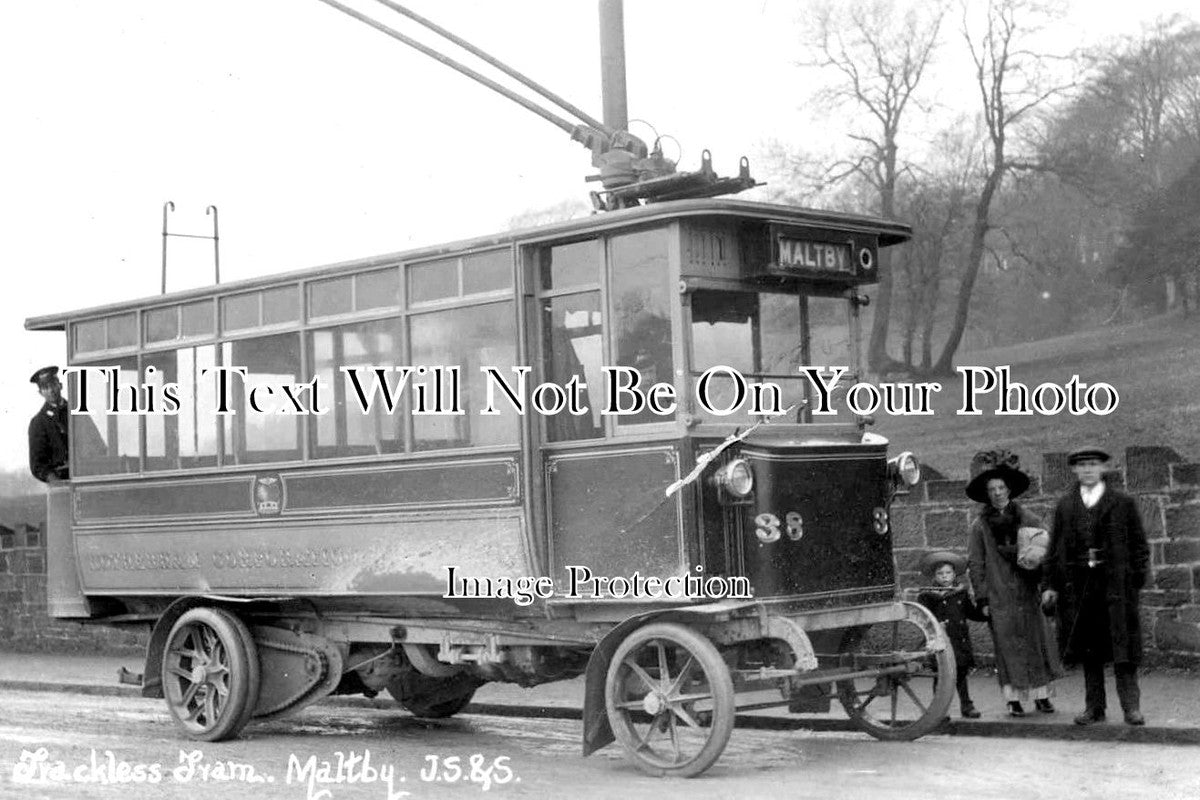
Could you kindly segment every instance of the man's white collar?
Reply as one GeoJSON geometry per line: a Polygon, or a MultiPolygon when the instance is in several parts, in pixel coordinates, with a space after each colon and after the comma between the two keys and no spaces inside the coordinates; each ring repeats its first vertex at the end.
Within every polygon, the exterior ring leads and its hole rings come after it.
{"type": "Polygon", "coordinates": [[[1080,494],[1085,507],[1090,508],[1097,504],[1105,492],[1105,484],[1102,480],[1090,487],[1080,485],[1080,494]]]}

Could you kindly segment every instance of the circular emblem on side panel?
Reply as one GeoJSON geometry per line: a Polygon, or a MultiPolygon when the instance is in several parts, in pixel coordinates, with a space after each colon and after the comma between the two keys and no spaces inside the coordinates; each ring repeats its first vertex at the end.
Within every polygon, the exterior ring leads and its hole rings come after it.
{"type": "Polygon", "coordinates": [[[260,516],[276,516],[281,513],[283,505],[283,486],[281,478],[276,474],[255,476],[252,500],[255,512],[260,516]]]}
{"type": "Polygon", "coordinates": [[[888,533],[889,529],[889,520],[887,511],[881,507],[876,507],[873,512],[874,524],[874,529],[877,534],[884,535],[888,533]]]}

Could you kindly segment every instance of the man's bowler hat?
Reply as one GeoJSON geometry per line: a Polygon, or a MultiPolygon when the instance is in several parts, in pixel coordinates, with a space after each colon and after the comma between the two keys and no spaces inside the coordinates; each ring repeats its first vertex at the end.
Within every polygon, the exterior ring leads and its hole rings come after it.
{"type": "Polygon", "coordinates": [[[48,384],[53,380],[57,379],[59,368],[56,366],[47,366],[36,371],[30,378],[30,382],[39,386],[39,388],[48,384]]]}
{"type": "Polygon", "coordinates": [[[1103,463],[1111,460],[1110,454],[1106,451],[1099,447],[1093,446],[1087,446],[1075,450],[1069,453],[1068,458],[1068,465],[1074,465],[1080,461],[1087,459],[1093,459],[1098,460],[1103,463]]]}

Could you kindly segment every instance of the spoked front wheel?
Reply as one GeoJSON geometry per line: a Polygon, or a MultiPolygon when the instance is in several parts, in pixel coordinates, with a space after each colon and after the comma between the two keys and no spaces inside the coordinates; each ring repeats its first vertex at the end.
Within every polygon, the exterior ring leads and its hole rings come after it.
{"type": "Polygon", "coordinates": [[[858,727],[876,738],[886,740],[912,740],[931,732],[943,722],[955,690],[955,664],[953,652],[935,619],[917,606],[903,620],[848,629],[842,639],[840,666],[859,675],[837,682],[839,700],[858,727]]]}
{"type": "Polygon", "coordinates": [[[700,774],[717,760],[726,745],[734,724],[735,698],[730,670],[713,644],[706,637],[682,625],[673,623],[654,623],[633,631],[619,646],[608,668],[605,694],[607,715],[615,736],[635,764],[650,775],[690,777],[700,774]]]}

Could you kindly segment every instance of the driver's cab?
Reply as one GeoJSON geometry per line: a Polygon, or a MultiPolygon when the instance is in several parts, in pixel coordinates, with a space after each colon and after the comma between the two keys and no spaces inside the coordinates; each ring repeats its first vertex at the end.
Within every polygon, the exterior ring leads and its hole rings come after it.
{"type": "MultiPolygon", "coordinates": [[[[840,462],[856,452],[885,467],[885,448],[876,443],[863,450],[863,431],[853,415],[814,416],[817,389],[799,370],[806,366],[846,368],[839,388],[853,384],[859,370],[858,286],[877,280],[878,248],[906,240],[905,225],[733,201],[688,201],[656,216],[643,209],[588,236],[530,243],[523,248],[532,359],[541,366],[540,380],[562,385],[578,374],[586,385],[576,394],[586,411],[572,415],[569,408],[533,417],[535,472],[533,497],[545,500],[533,513],[544,525],[548,573],[561,581],[567,565],[584,565],[601,575],[706,573],[746,574],[748,547],[738,540],[761,510],[740,521],[753,499],[717,507],[713,465],[668,497],[664,490],[690,473],[698,458],[733,433],[765,420],[750,441],[769,436],[793,459],[841,446],[840,462]],[[668,408],[660,388],[657,412],[649,407],[652,385],[668,383],[675,403],[668,408]],[[637,405],[635,391],[647,403],[633,414],[604,413],[637,405]]],[[[886,503],[886,488],[872,493],[863,523],[872,531],[874,509],[886,503]]],[[[805,591],[793,579],[773,588],[791,594],[805,591]]],[[[842,502],[858,506],[844,492],[835,492],[842,502]]]]}

